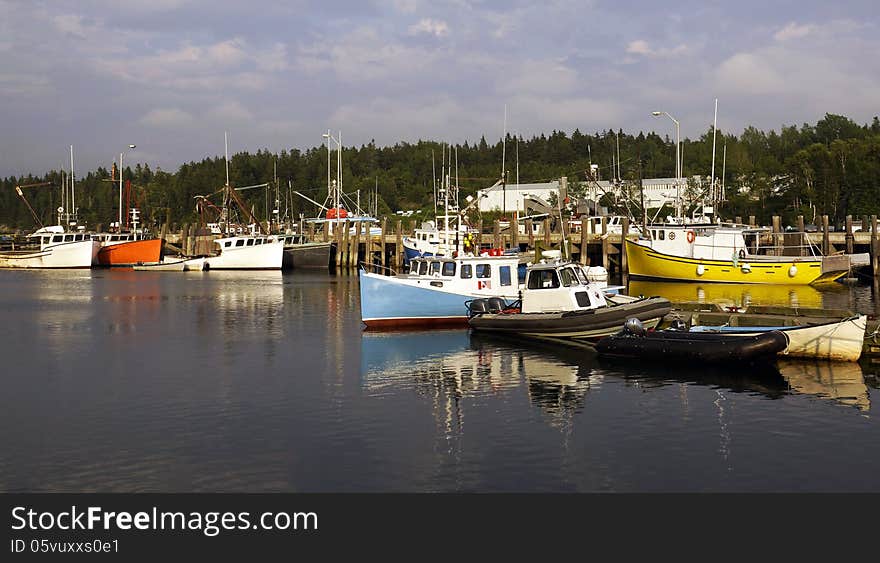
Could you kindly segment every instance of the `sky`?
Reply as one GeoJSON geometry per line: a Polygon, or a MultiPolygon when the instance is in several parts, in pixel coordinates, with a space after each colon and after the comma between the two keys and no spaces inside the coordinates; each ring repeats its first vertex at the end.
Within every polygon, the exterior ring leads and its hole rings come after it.
{"type": "Polygon", "coordinates": [[[125,150],[125,164],[142,163],[173,172],[183,163],[224,154],[224,131],[229,133],[229,152],[309,148],[320,145],[328,128],[347,146],[374,142],[383,145],[429,139],[454,143],[501,139],[506,120],[507,132],[528,136],[554,131],[653,131],[675,138],[674,122],[650,113],[663,110],[679,121],[682,137],[697,137],[712,125],[714,100],[718,98],[718,128],[737,134],[750,125],[766,130],[815,122],[826,113],[838,113],[865,124],[880,113],[880,11],[875,0],[830,2],[824,0],[656,1],[639,0],[521,1],[436,0],[232,2],[225,0],[0,0],[0,176],[40,173],[66,165],[73,144],[77,173],[107,166],[125,150]]]}

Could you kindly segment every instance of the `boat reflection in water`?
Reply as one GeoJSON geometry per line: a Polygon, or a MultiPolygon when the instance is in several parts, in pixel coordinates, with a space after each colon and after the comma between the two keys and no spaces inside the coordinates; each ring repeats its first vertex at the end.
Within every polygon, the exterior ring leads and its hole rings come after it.
{"type": "Polygon", "coordinates": [[[547,354],[542,347],[525,346],[503,338],[471,334],[466,329],[422,332],[364,332],[362,336],[362,387],[376,397],[410,388],[422,396],[432,396],[436,413],[449,424],[453,418],[460,431],[462,422],[461,399],[506,394],[524,388],[527,392],[530,403],[541,408],[550,418],[551,425],[570,420],[572,415],[583,406],[583,398],[590,387],[598,384],[602,378],[591,373],[592,360],[580,350],[561,347],[563,354],[547,354]]]}
{"type": "Polygon", "coordinates": [[[675,303],[695,302],[706,303],[716,303],[722,306],[745,307],[749,305],[781,306],[799,308],[823,308],[823,292],[847,292],[843,285],[831,285],[822,292],[809,285],[739,284],[700,283],[696,282],[673,282],[630,280],[628,288],[629,295],[662,296],[675,303]]]}
{"type": "Polygon", "coordinates": [[[870,411],[870,401],[868,391],[860,364],[856,362],[816,362],[781,359],[777,363],[780,372],[787,382],[792,392],[800,394],[807,394],[831,400],[840,404],[856,408],[864,412],[870,411]]]}

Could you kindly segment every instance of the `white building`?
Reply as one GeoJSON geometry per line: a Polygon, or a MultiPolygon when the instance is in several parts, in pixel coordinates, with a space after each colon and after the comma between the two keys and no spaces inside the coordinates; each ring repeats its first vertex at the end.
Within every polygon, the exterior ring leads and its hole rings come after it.
{"type": "MultiPolygon", "coordinates": [[[[568,185],[567,179],[563,177],[555,181],[544,183],[498,185],[478,191],[476,196],[480,197],[479,208],[481,212],[495,211],[518,212],[524,215],[528,209],[534,209],[542,206],[551,207],[550,202],[562,189],[563,198],[567,195],[568,185]]],[[[642,179],[645,206],[650,209],[656,209],[665,204],[674,206],[678,197],[687,200],[687,178],[682,178],[677,185],[675,178],[642,179]]],[[[582,198],[596,203],[607,193],[613,194],[618,200],[624,196],[621,185],[608,181],[595,181],[585,183],[582,198]]],[[[630,187],[628,196],[638,203],[642,200],[637,188],[630,187]]],[[[703,177],[694,176],[693,180],[700,184],[703,177]]]]}

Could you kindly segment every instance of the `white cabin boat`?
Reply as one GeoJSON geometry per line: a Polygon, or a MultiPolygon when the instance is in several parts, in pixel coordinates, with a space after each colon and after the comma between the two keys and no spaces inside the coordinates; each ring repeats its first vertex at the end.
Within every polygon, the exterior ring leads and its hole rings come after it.
{"type": "Polygon", "coordinates": [[[0,252],[0,268],[32,268],[49,269],[72,268],[90,268],[96,259],[100,246],[98,242],[92,239],[91,234],[79,231],[75,232],[65,230],[64,226],[56,225],[41,228],[27,237],[28,241],[25,247],[0,252]]]}
{"type": "Polygon", "coordinates": [[[284,244],[276,235],[241,235],[221,238],[214,240],[216,254],[204,258],[204,268],[208,270],[269,270],[282,268],[284,244]]]}

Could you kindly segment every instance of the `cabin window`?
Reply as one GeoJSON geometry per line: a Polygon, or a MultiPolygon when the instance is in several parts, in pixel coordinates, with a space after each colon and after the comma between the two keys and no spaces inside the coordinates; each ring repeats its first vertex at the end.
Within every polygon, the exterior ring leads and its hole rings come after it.
{"type": "Polygon", "coordinates": [[[76,234],[75,240],[80,241],[84,240],[83,239],[83,235],[82,234],[78,234],[77,236],[76,234]]]}
{"type": "Polygon", "coordinates": [[[238,241],[237,239],[235,246],[237,247],[241,247],[243,246],[245,242],[243,239],[239,239],[238,241]]]}
{"type": "Polygon", "coordinates": [[[500,282],[501,286],[511,286],[511,270],[510,266],[502,266],[499,268],[500,282]]]}
{"type": "Polygon", "coordinates": [[[49,244],[51,239],[51,237],[42,237],[42,244],[49,244]]]}
{"type": "Polygon", "coordinates": [[[576,275],[571,268],[565,268],[560,270],[560,274],[563,287],[569,287],[573,285],[578,285],[576,275]]]}
{"type": "Polygon", "coordinates": [[[656,240],[657,238],[657,231],[654,229],[652,229],[651,232],[652,239],[656,240]]]}
{"type": "Polygon", "coordinates": [[[74,240],[74,235],[64,235],[64,240],[65,242],[69,242],[74,240]]]}
{"type": "Polygon", "coordinates": [[[255,241],[254,239],[249,239],[246,241],[246,245],[249,246],[253,246],[255,241]]]}
{"type": "Polygon", "coordinates": [[[419,263],[419,275],[427,275],[428,263],[425,261],[419,263]]]}
{"type": "Polygon", "coordinates": [[[658,234],[659,234],[659,240],[665,240],[665,231],[661,229],[658,234]]]}
{"type": "Polygon", "coordinates": [[[536,270],[529,273],[528,289],[559,288],[559,280],[555,270],[536,270]]]}
{"type": "Polygon", "coordinates": [[[429,273],[432,275],[437,274],[441,273],[440,272],[441,263],[439,261],[435,261],[430,263],[430,269],[429,273]]]}
{"type": "Polygon", "coordinates": [[[476,278],[491,278],[491,266],[488,264],[476,264],[476,278]]]}
{"type": "Polygon", "coordinates": [[[231,241],[227,241],[224,243],[224,247],[230,247],[231,245],[231,241]]]}
{"type": "Polygon", "coordinates": [[[258,245],[259,245],[263,244],[264,240],[265,239],[259,238],[258,240],[257,238],[255,244],[258,245]]]}
{"type": "Polygon", "coordinates": [[[451,276],[449,277],[455,276],[455,272],[456,266],[455,262],[444,262],[442,268],[442,275],[445,276],[451,276]]]}
{"type": "Polygon", "coordinates": [[[473,272],[472,273],[473,267],[471,264],[461,264],[460,277],[463,279],[468,279],[472,278],[473,272]]]}
{"type": "Polygon", "coordinates": [[[582,285],[588,285],[589,281],[584,270],[580,267],[575,269],[578,279],[582,285]]]}

